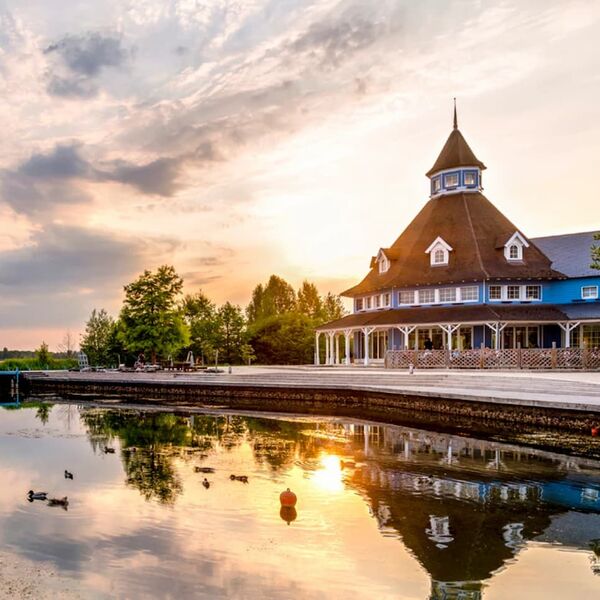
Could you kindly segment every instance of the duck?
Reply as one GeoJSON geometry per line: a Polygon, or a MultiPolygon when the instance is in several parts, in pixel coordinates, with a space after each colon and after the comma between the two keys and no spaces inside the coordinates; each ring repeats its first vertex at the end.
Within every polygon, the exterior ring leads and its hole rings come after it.
{"type": "Polygon", "coordinates": [[[209,489],[210,485],[210,483],[205,477],[202,483],[202,485],[207,489],[209,489]]]}
{"type": "Polygon", "coordinates": [[[196,466],[193,470],[197,473],[214,473],[215,471],[215,469],[211,467],[202,467],[196,466]]]}
{"type": "Polygon", "coordinates": [[[65,469],[64,474],[65,479],[68,479],[73,480],[74,478],[74,477],[73,473],[72,473],[65,469]]]}
{"type": "Polygon", "coordinates": [[[110,453],[113,454],[115,453],[115,449],[110,447],[104,447],[104,453],[106,454],[110,453]]]}
{"type": "Polygon", "coordinates": [[[232,474],[231,473],[230,478],[233,481],[237,481],[235,480],[245,483],[249,483],[249,481],[248,476],[244,475],[236,475],[232,474]]]}
{"type": "Polygon", "coordinates": [[[38,500],[46,500],[47,498],[47,492],[35,492],[31,489],[28,493],[28,497],[29,501],[38,500]]]}
{"type": "Polygon", "coordinates": [[[48,505],[51,506],[60,506],[66,509],[69,503],[67,498],[66,496],[62,498],[52,498],[48,499],[48,505]]]}

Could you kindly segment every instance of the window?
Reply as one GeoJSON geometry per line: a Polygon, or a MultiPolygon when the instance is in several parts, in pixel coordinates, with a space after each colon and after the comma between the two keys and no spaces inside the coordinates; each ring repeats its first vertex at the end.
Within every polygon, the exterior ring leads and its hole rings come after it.
{"type": "Polygon", "coordinates": [[[391,294],[389,293],[384,293],[382,296],[383,302],[383,306],[388,307],[390,306],[391,300],[391,294]]]}
{"type": "Polygon", "coordinates": [[[520,299],[520,286],[516,285],[508,285],[507,288],[506,298],[509,300],[516,300],[520,299]]]}
{"type": "Polygon", "coordinates": [[[383,252],[384,251],[380,251],[377,257],[378,267],[379,272],[380,274],[384,273],[388,271],[390,266],[390,262],[389,261],[383,252]]]}
{"type": "Polygon", "coordinates": [[[435,302],[435,290],[431,289],[424,289],[418,291],[418,300],[420,304],[429,304],[435,302]]]}
{"type": "Polygon", "coordinates": [[[441,187],[441,182],[440,177],[437,177],[432,180],[432,189],[433,193],[436,193],[440,191],[441,187]]]}
{"type": "Polygon", "coordinates": [[[477,301],[479,297],[478,291],[479,291],[477,286],[470,286],[468,287],[464,287],[460,288],[461,292],[461,301],[477,301]]]}
{"type": "Polygon", "coordinates": [[[598,297],[598,286],[583,286],[581,289],[581,295],[582,299],[597,299],[598,297]]]}
{"type": "Polygon", "coordinates": [[[365,303],[365,309],[371,309],[371,297],[368,297],[364,299],[365,303]]]}
{"type": "Polygon", "coordinates": [[[447,188],[457,187],[459,182],[459,180],[458,173],[451,173],[453,174],[448,174],[444,176],[444,181],[446,189],[447,188]]]}
{"type": "Polygon", "coordinates": [[[447,264],[446,255],[446,254],[443,249],[439,248],[433,252],[433,264],[438,265],[440,265],[447,264]]]}
{"type": "Polygon", "coordinates": [[[380,295],[376,295],[372,298],[374,299],[373,305],[374,303],[374,308],[380,308],[381,304],[381,297],[380,295]]]}
{"type": "Polygon", "coordinates": [[[492,300],[501,300],[502,286],[498,285],[490,285],[489,288],[489,299],[492,300]]]}
{"type": "Polygon", "coordinates": [[[414,291],[410,290],[412,291],[401,291],[399,294],[399,300],[401,305],[415,304],[415,295],[414,291]]]}
{"type": "Polygon", "coordinates": [[[456,302],[456,288],[441,288],[439,291],[440,302],[456,302]]]}
{"type": "Polygon", "coordinates": [[[582,330],[583,346],[590,349],[596,349],[600,348],[600,325],[583,325],[582,330]]]}
{"type": "Polygon", "coordinates": [[[475,186],[476,184],[476,173],[474,172],[465,172],[464,175],[464,182],[465,186],[475,186]]]}
{"type": "Polygon", "coordinates": [[[519,260],[522,258],[520,246],[516,245],[517,244],[512,244],[509,248],[509,259],[512,260],[519,260]]]}
{"type": "Polygon", "coordinates": [[[528,300],[541,300],[541,285],[526,285],[525,288],[525,298],[528,300]]]}
{"type": "Polygon", "coordinates": [[[355,309],[356,311],[360,311],[363,310],[363,299],[361,298],[355,300],[355,309]]]}

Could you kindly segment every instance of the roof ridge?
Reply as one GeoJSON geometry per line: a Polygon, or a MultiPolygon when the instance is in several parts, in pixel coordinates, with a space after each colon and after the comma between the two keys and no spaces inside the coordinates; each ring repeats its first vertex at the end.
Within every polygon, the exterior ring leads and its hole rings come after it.
{"type": "Polygon", "coordinates": [[[486,278],[489,278],[489,273],[485,268],[482,260],[478,241],[475,235],[473,224],[465,194],[462,194],[464,207],[467,217],[470,230],[474,241],[476,254],[480,267],[484,274],[486,278]]]}

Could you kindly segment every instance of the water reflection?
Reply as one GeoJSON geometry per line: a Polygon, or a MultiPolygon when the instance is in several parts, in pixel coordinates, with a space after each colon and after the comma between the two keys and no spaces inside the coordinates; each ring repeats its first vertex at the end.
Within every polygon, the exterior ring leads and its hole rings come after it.
{"type": "MultiPolygon", "coordinates": [[[[588,562],[587,576],[562,574],[569,587],[551,591],[546,597],[564,597],[564,591],[583,593],[600,586],[600,541],[600,463],[503,444],[406,428],[331,419],[268,419],[250,415],[212,414],[180,414],[58,406],[44,410],[38,407],[0,414],[0,474],[19,482],[25,491],[42,480],[49,469],[78,468],[69,491],[69,526],[47,511],[41,520],[39,506],[11,509],[16,497],[4,489],[0,491],[0,540],[29,557],[54,561],[62,570],[74,569],[74,551],[81,562],[76,569],[89,571],[85,585],[95,594],[122,592],[159,595],[177,573],[179,592],[206,597],[235,595],[224,571],[231,566],[250,589],[248,597],[290,597],[300,590],[305,597],[419,597],[476,600],[495,592],[499,573],[509,572],[525,549],[560,547],[583,554],[588,562]],[[297,509],[279,506],[278,493],[289,486],[300,496],[297,509]],[[209,490],[202,489],[203,469],[215,469],[209,490]],[[205,571],[202,590],[195,587],[199,563],[205,571]],[[249,486],[230,478],[230,473],[249,476],[249,486]],[[102,570],[93,562],[98,553],[106,558],[102,570]],[[116,448],[116,455],[103,454],[106,446],[116,448]],[[416,558],[428,578],[412,566],[416,558]],[[126,495],[134,491],[143,505],[126,495]],[[16,454],[26,444],[30,454],[16,454]],[[371,535],[373,522],[380,533],[371,535]]],[[[57,476],[47,481],[67,489],[57,476]]],[[[548,577],[540,563],[539,574],[548,577]]]]}

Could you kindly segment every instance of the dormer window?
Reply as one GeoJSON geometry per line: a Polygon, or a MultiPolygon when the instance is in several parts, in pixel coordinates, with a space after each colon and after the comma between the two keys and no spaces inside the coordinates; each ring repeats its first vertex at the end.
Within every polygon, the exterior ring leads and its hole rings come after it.
{"type": "Polygon", "coordinates": [[[377,256],[378,270],[379,273],[382,274],[388,271],[390,267],[390,261],[386,256],[383,250],[380,250],[377,256]]]}
{"type": "Polygon", "coordinates": [[[449,254],[452,250],[452,247],[445,242],[441,237],[437,237],[425,252],[430,255],[430,266],[447,266],[449,262],[449,254]]]}
{"type": "Polygon", "coordinates": [[[436,177],[432,179],[432,191],[434,194],[439,192],[441,188],[441,179],[440,177],[436,177]]]}
{"type": "Polygon", "coordinates": [[[529,247],[529,243],[517,230],[505,244],[504,249],[505,258],[510,262],[523,261],[523,252],[524,248],[529,247]]]}
{"type": "Polygon", "coordinates": [[[474,171],[468,171],[464,172],[464,185],[467,186],[475,186],[477,183],[477,173],[474,171]]]}

